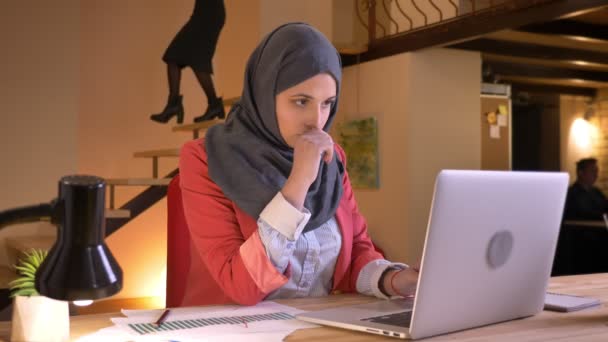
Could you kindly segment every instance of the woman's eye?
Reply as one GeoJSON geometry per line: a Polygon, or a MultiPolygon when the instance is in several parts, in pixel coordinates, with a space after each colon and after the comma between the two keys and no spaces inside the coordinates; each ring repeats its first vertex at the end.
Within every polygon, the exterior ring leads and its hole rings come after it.
{"type": "Polygon", "coordinates": [[[324,107],[327,108],[329,107],[330,108],[334,105],[335,101],[336,100],[327,100],[329,101],[325,101],[323,104],[324,107]]]}
{"type": "Polygon", "coordinates": [[[296,105],[301,106],[305,106],[308,102],[308,100],[306,99],[298,99],[294,101],[296,105]]]}

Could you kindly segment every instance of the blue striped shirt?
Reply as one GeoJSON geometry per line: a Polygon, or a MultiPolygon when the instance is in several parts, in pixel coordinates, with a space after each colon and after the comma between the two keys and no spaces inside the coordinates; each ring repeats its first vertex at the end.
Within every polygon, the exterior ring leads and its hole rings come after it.
{"type": "MultiPolygon", "coordinates": [[[[335,266],[342,244],[342,237],[336,219],[332,218],[316,229],[302,234],[302,230],[310,218],[310,213],[305,207],[302,212],[291,205],[279,192],[264,209],[258,220],[258,230],[267,254],[272,263],[280,273],[284,273],[289,264],[291,274],[287,283],[280,288],[270,293],[265,299],[325,296],[331,291],[335,266]]],[[[378,288],[379,279],[388,266],[402,267],[408,267],[400,263],[392,263],[382,258],[371,262],[363,267],[357,279],[357,292],[367,295],[387,298],[378,288]]]]}

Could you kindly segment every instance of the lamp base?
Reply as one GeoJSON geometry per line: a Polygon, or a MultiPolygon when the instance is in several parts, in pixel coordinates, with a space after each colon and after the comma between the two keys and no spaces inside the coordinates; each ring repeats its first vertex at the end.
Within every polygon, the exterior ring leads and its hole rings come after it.
{"type": "Polygon", "coordinates": [[[38,341],[61,342],[69,340],[69,313],[68,302],[55,300],[44,296],[18,296],[14,298],[11,334],[11,341],[38,341]]]}

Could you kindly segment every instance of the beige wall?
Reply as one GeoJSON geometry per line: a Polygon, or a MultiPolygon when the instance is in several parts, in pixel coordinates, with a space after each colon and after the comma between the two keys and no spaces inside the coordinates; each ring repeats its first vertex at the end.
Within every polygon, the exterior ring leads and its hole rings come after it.
{"type": "MultiPolygon", "coordinates": [[[[174,1],[154,0],[125,1],[115,0],[101,2],[89,0],[82,4],[81,13],[82,18],[80,44],[81,63],[78,138],[78,171],[96,174],[105,177],[151,177],[151,163],[148,159],[132,159],[133,152],[159,148],[178,147],[191,138],[191,134],[170,132],[175,120],[165,126],[148,120],[149,114],[162,110],[167,97],[166,65],[161,61],[162,54],[173,37],[189,17],[194,3],[192,0],[178,0],[174,1]]],[[[162,200],[108,239],[108,244],[125,271],[124,289],[115,297],[120,298],[155,296],[163,293],[166,258],[166,201],[162,200]]],[[[255,1],[234,0],[225,2],[227,15],[226,24],[221,34],[214,60],[215,82],[218,94],[227,97],[240,96],[246,59],[259,40],[259,18],[255,15],[260,5],[255,1]]],[[[182,76],[182,91],[186,113],[184,121],[189,122],[206,109],[206,99],[190,69],[185,69],[182,76]]],[[[118,188],[116,194],[118,207],[143,190],[142,188],[118,188]]],[[[166,174],[177,166],[177,159],[162,159],[160,163],[160,174],[166,174]]]]}
{"type": "Polygon", "coordinates": [[[409,239],[409,233],[406,229],[406,221],[408,204],[403,194],[407,189],[407,168],[408,158],[405,152],[406,144],[403,138],[408,132],[407,118],[405,109],[411,95],[408,88],[409,64],[411,56],[404,54],[393,56],[345,68],[343,72],[343,80],[338,113],[334,127],[347,120],[376,116],[378,122],[380,187],[376,190],[355,189],[355,194],[360,209],[367,220],[370,233],[375,242],[388,253],[391,258],[404,259],[406,248],[398,248],[409,239]]]}
{"type": "Polygon", "coordinates": [[[407,105],[408,125],[407,137],[408,171],[407,198],[409,215],[407,219],[408,229],[410,237],[407,242],[409,259],[418,257],[422,251],[435,178],[440,169],[479,169],[481,165],[480,129],[478,123],[478,116],[480,112],[480,101],[481,59],[479,53],[445,49],[434,49],[412,54],[410,65],[411,74],[408,78],[411,102],[407,105]]]}
{"type": "Polygon", "coordinates": [[[333,11],[333,6],[332,1],[322,0],[308,0],[304,1],[290,0],[259,0],[260,5],[259,9],[260,19],[260,34],[265,35],[281,24],[300,21],[308,23],[314,26],[326,35],[331,40],[333,36],[333,23],[332,19],[333,11]]]}
{"type": "Polygon", "coordinates": [[[480,169],[480,145],[481,139],[478,118],[480,110],[480,57],[478,53],[441,49],[433,49],[414,53],[401,54],[345,68],[339,115],[336,122],[373,115],[378,118],[380,174],[380,190],[355,190],[362,213],[367,217],[371,236],[387,253],[391,259],[415,263],[421,255],[435,177],[442,168],[480,169]]]}
{"type": "Polygon", "coordinates": [[[566,171],[569,173],[571,183],[576,180],[576,168],[575,163],[580,159],[595,156],[597,156],[596,139],[589,139],[589,144],[581,145],[576,136],[578,131],[584,133],[584,129],[589,129],[589,133],[593,133],[596,129],[595,125],[583,120],[583,116],[587,108],[587,104],[591,99],[587,97],[578,96],[562,95],[560,98],[560,150],[561,170],[566,171]]]}
{"type": "MultiPolygon", "coordinates": [[[[0,210],[49,201],[57,196],[58,179],[77,170],[76,133],[78,95],[78,40],[79,2],[75,0],[59,0],[50,2],[40,2],[0,1],[0,41],[2,45],[0,56],[0,103],[2,110],[0,129],[0,157],[3,162],[0,171],[0,210]]],[[[4,246],[5,236],[41,234],[52,235],[55,230],[49,224],[32,224],[5,229],[0,232],[0,246],[4,246]]],[[[0,247],[0,264],[7,264],[5,249],[0,247]]]]}
{"type": "MultiPolygon", "coordinates": [[[[367,31],[357,18],[355,8],[354,1],[350,0],[308,0],[304,1],[288,0],[260,0],[260,34],[265,35],[282,24],[289,22],[305,22],[311,24],[325,34],[337,48],[352,47],[356,47],[367,44],[367,31]]],[[[366,16],[363,20],[367,21],[366,16]]]]}

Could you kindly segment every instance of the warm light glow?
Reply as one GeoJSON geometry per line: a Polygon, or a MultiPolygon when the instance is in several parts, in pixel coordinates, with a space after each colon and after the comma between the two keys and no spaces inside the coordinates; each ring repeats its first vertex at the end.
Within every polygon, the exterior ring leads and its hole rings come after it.
{"type": "Polygon", "coordinates": [[[572,61],[572,64],[583,66],[587,66],[591,64],[592,63],[590,63],[586,61],[578,60],[574,60],[576,61],[572,61]]]}
{"type": "Polygon", "coordinates": [[[153,298],[153,303],[155,307],[165,307],[166,299],[166,276],[167,270],[165,265],[159,275],[154,291],[155,296],[153,298]]]}
{"type": "Polygon", "coordinates": [[[589,42],[589,43],[593,42],[597,42],[599,40],[597,39],[591,38],[583,36],[569,36],[570,39],[575,40],[581,42],[589,42]]]}
{"type": "Polygon", "coordinates": [[[573,123],[571,127],[571,136],[574,140],[575,143],[578,148],[586,150],[591,148],[593,138],[597,135],[597,131],[594,126],[587,121],[581,118],[577,118],[573,123]]]}
{"type": "Polygon", "coordinates": [[[93,300],[80,300],[76,301],[73,301],[73,304],[77,306],[87,306],[92,304],[93,302],[93,300]]]}

